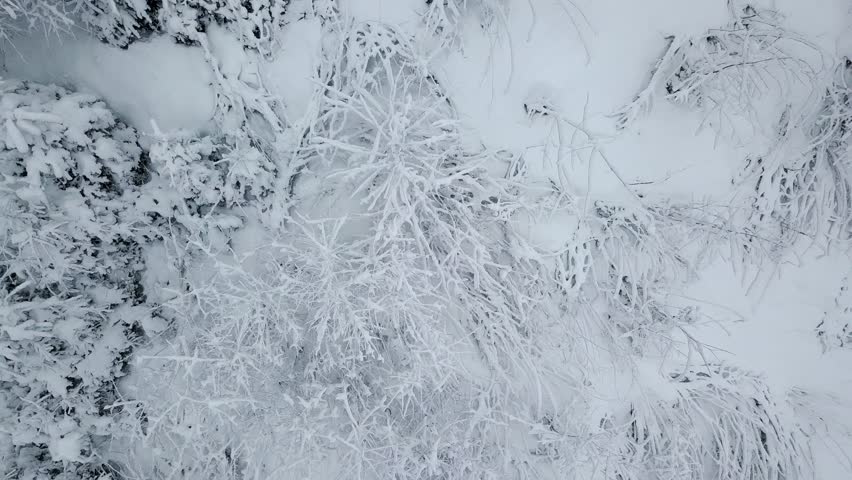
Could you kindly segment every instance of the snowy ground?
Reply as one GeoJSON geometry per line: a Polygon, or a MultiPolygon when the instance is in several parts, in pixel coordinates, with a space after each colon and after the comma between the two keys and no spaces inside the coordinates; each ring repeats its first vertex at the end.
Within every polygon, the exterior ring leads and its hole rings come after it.
{"type": "MultiPolygon", "coordinates": [[[[623,130],[616,129],[616,113],[645,86],[655,61],[666,51],[668,35],[693,35],[728,23],[730,13],[724,0],[693,2],[673,0],[508,0],[504,2],[469,2],[501,5],[502,10],[484,28],[478,15],[467,16],[454,48],[439,49],[427,40],[421,46],[431,71],[447,93],[461,123],[464,143],[523,156],[533,182],[558,181],[588,210],[595,201],[632,202],[639,196],[645,201],[728,203],[741,194],[732,183],[747,155],[762,151],[775,125],[757,124],[751,132],[715,122],[700,112],[656,97],[648,113],[623,130]],[[595,135],[602,156],[585,149],[568,152],[587,141],[552,116],[530,115],[523,107],[539,101],[595,135]]],[[[724,362],[761,374],[770,389],[780,392],[805,392],[816,422],[812,433],[818,479],[852,478],[852,348],[824,350],[816,334],[817,325],[833,307],[843,278],[852,268],[852,258],[840,246],[824,252],[823,242],[798,244],[780,265],[746,269],[721,248],[685,282],[675,284],[664,304],[698,306],[700,320],[688,332],[703,344],[711,362],[724,362]]],[[[19,38],[3,49],[3,76],[71,86],[101,95],[118,116],[146,134],[184,130],[203,133],[217,130],[214,76],[200,47],[179,45],[166,35],[135,43],[125,50],[109,47],[80,32],[75,37],[35,36],[19,38]]],[[[207,32],[220,69],[238,79],[257,78],[271,95],[282,100],[286,122],[295,126],[309,115],[322,42],[320,21],[310,19],[289,24],[280,31],[280,48],[268,60],[241,48],[236,38],[222,27],[207,32]]],[[[821,50],[827,62],[852,53],[852,11],[844,0],[765,0],[765,6],[783,13],[786,27],[805,36],[821,50]]],[[[666,396],[658,370],[670,367],[671,358],[661,354],[645,356],[626,372],[604,367],[588,373],[604,405],[623,403],[625,398],[666,396]]],[[[413,35],[421,31],[422,2],[411,0],[340,0],[342,15],[358,22],[385,22],[413,35]]],[[[541,247],[561,246],[572,241],[576,218],[558,215],[524,223],[526,237],[541,247]]],[[[261,226],[249,225],[235,245],[262,244],[261,226]]],[[[149,381],[159,374],[134,373],[125,383],[129,395],[143,395],[148,385],[134,382],[134,374],[149,381]]],[[[338,203],[314,211],[332,215],[344,208],[338,203]]],[[[686,339],[676,337],[673,349],[686,352],[686,339]]],[[[811,85],[795,85],[793,93],[805,96],[811,85]]],[[[777,107],[778,99],[769,99],[770,109],[777,107]]],[[[320,479],[322,470],[310,471],[320,479]]]]}

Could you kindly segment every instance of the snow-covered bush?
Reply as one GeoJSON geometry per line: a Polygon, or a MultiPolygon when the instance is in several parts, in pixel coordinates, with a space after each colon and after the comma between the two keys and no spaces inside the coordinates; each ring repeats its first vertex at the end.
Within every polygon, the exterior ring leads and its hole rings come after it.
{"type": "Polygon", "coordinates": [[[195,137],[185,133],[163,135],[150,146],[148,172],[150,178],[142,188],[135,192],[132,200],[137,224],[146,225],[152,239],[166,238],[179,243],[178,249],[186,248],[188,241],[196,241],[215,251],[225,248],[228,240],[224,234],[243,225],[242,216],[233,211],[254,203],[261,209],[263,200],[271,191],[275,178],[276,168],[263,153],[249,143],[230,146],[224,139],[207,136],[195,137]]]}
{"type": "MultiPolygon", "coordinates": [[[[547,97],[526,99],[527,114],[556,124],[559,174],[525,163],[524,155],[474,148],[433,68],[439,56],[427,46],[453,44],[468,18],[505,22],[508,3],[501,0],[425,1],[425,30],[408,34],[384,23],[346,19],[334,1],[299,1],[300,13],[319,16],[322,48],[305,117],[286,122],[281,101],[264,88],[259,56],[274,50],[277,30],[295,12],[287,0],[95,0],[84,3],[83,20],[119,48],[153,31],[169,34],[203,53],[211,70],[217,111],[208,134],[155,132],[143,153],[132,130],[114,120],[100,102],[53,87],[10,84],[2,99],[3,189],[1,372],[0,418],[13,429],[0,435],[8,476],[159,478],[448,478],[785,479],[806,477],[810,451],[783,399],[756,376],[707,364],[707,348],[691,335],[699,311],[674,299],[704,260],[728,241],[737,260],[784,247],[767,219],[787,224],[819,217],[838,238],[847,225],[846,171],[812,180],[800,156],[777,156],[783,173],[774,184],[756,174],[762,218],[747,218],[734,206],[662,203],[637,193],[605,155],[605,139],[547,97]],[[597,162],[622,185],[614,192],[572,192],[566,162],[597,162]],[[559,247],[548,250],[527,233],[543,225],[559,247]],[[830,208],[815,213],[811,199],[825,191],[830,208]],[[658,357],[659,372],[626,379],[658,357]],[[134,349],[134,374],[116,386],[134,349]],[[606,383],[631,383],[627,400],[606,383]],[[151,343],[135,344],[144,331],[151,343]]],[[[796,41],[775,16],[749,8],[735,12],[733,24],[684,40],[674,38],[642,97],[623,113],[628,121],[657,93],[705,113],[753,118],[752,104],[773,72],[803,66],[790,58],[796,41]]],[[[811,124],[787,114],[782,130],[813,140],[804,157],[826,166],[843,166],[847,137],[848,84],[838,78],[811,124]]],[[[830,345],[849,341],[845,307],[840,305],[817,330],[830,345]]]]}
{"type": "MultiPolygon", "coordinates": [[[[578,331],[597,339],[597,345],[611,354],[610,360],[622,369],[633,369],[643,356],[662,357],[661,362],[684,363],[683,372],[659,380],[654,390],[672,393],[657,403],[643,395],[630,405],[623,405],[628,421],[616,420],[618,407],[611,409],[598,426],[586,424],[570,413],[554,412],[538,434],[537,455],[548,458],[559,470],[585,478],[658,479],[807,478],[811,474],[808,438],[789,411],[784,392],[770,392],[759,378],[730,369],[700,370],[708,363],[708,350],[690,332],[701,317],[694,306],[673,307],[671,300],[710,256],[728,245],[734,265],[777,257],[758,249],[782,249],[777,239],[757,227],[742,226],[739,208],[721,205],[659,203],[636,194],[605,155],[603,141],[582,123],[573,121],[546,99],[532,98],[524,105],[529,115],[555,122],[562,143],[566,130],[575,132],[589,154],[578,161],[601,161],[628,193],[626,201],[595,201],[593,214],[577,211],[577,227],[564,252],[560,252],[557,271],[566,310],[577,316],[578,331]],[[622,454],[613,454],[612,445],[619,445],[622,454]]],[[[557,152],[558,162],[576,161],[579,147],[573,144],[557,152]]],[[[577,398],[577,412],[590,407],[577,398]]],[[[570,197],[572,191],[557,193],[570,197]]]]}
{"type": "Polygon", "coordinates": [[[533,454],[541,461],[538,473],[549,471],[546,465],[559,471],[553,478],[613,478],[627,480],[651,479],[680,480],[779,479],[812,478],[813,472],[807,434],[793,412],[800,400],[771,391],[759,376],[730,367],[715,365],[673,374],[654,390],[628,395],[624,402],[610,409],[595,422],[586,422],[578,412],[588,415],[587,405],[578,402],[556,414],[548,414],[538,427],[531,430],[535,439],[533,454]]]}
{"type": "Polygon", "coordinates": [[[459,301],[469,316],[468,327],[493,368],[501,368],[496,351],[510,348],[521,356],[530,333],[535,330],[533,293],[515,282],[536,279],[538,271],[508,253],[513,234],[506,223],[521,206],[519,198],[500,177],[495,177],[486,167],[502,160],[487,152],[470,152],[463,149],[459,130],[449,103],[404,36],[384,25],[366,24],[352,28],[341,52],[329,62],[323,84],[337,86],[324,91],[317,120],[310,132],[315,158],[309,168],[325,168],[342,191],[360,200],[357,212],[372,223],[370,230],[375,249],[396,245],[417,255],[436,271],[438,284],[451,301],[459,301]]]}
{"type": "Polygon", "coordinates": [[[643,398],[630,406],[625,419],[617,423],[611,419],[613,429],[620,432],[617,441],[625,455],[624,461],[615,462],[609,469],[612,476],[626,480],[650,478],[695,480],[760,479],[778,480],[809,477],[812,473],[806,435],[792,415],[792,408],[784,398],[770,391],[759,377],[732,368],[708,366],[707,370],[697,370],[675,376],[670,397],[651,402],[643,398]]]}
{"type": "Polygon", "coordinates": [[[103,41],[114,46],[125,48],[134,41],[145,37],[158,30],[159,23],[157,7],[160,1],[112,0],[83,0],[77,2],[79,13],[79,19],[103,41]]]}
{"type": "Polygon", "coordinates": [[[849,276],[843,278],[841,285],[834,301],[834,305],[829,309],[816,327],[817,334],[821,342],[824,351],[828,351],[835,348],[848,348],[852,347],[852,295],[849,291],[849,276]]]}
{"type": "Polygon", "coordinates": [[[111,406],[116,397],[116,379],[125,375],[128,355],[140,333],[139,321],[147,312],[141,305],[145,298],[138,281],[141,264],[140,250],[122,197],[141,181],[140,160],[142,151],[137,144],[135,131],[115,119],[105,105],[92,96],[68,92],[60,87],[5,81],[0,84],[0,158],[2,214],[0,225],[0,280],[2,284],[2,309],[0,315],[0,383],[3,391],[0,414],[4,419],[2,463],[5,474],[19,478],[78,478],[96,478],[105,468],[101,445],[121,423],[121,410],[111,406]]]}
{"type": "Polygon", "coordinates": [[[73,2],[67,2],[63,0],[1,0],[0,5],[0,40],[6,40],[13,34],[24,32],[37,32],[50,35],[68,31],[74,24],[73,2]]]}
{"type": "MultiPolygon", "coordinates": [[[[340,50],[328,49],[320,73],[315,114],[297,156],[303,168],[293,184],[294,207],[285,229],[270,234],[271,239],[245,255],[199,256],[186,274],[186,290],[169,305],[181,321],[170,351],[143,360],[154,376],[177,374],[183,381],[168,392],[153,392],[146,408],[149,430],[138,441],[160,453],[154,465],[129,465],[143,477],[153,472],[191,472],[191,476],[273,476],[284,470],[297,477],[316,475],[321,463],[343,475],[382,478],[458,478],[502,471],[507,458],[527,458],[523,445],[501,443],[512,429],[539,421],[524,405],[529,392],[521,386],[539,377],[533,341],[543,314],[540,302],[556,285],[536,259],[510,253],[514,237],[508,221],[521,206],[517,191],[487,170],[487,163],[502,160],[486,152],[471,152],[463,148],[454,113],[404,36],[382,24],[367,23],[328,33],[341,36],[340,50]],[[328,217],[323,208],[329,200],[336,210],[328,217]]],[[[187,149],[186,160],[172,159],[157,168],[164,193],[150,198],[180,195],[180,204],[221,198],[209,179],[216,178],[204,141],[152,149],[151,160],[187,149]]],[[[204,239],[189,239],[191,249],[211,253],[204,239]]]]}
{"type": "Polygon", "coordinates": [[[741,141],[748,141],[764,151],[747,157],[741,173],[733,180],[742,186],[752,205],[728,217],[734,224],[733,230],[751,238],[741,243],[747,261],[779,260],[788,247],[800,239],[848,239],[852,204],[849,199],[848,132],[850,113],[848,63],[839,65],[821,94],[818,87],[823,83],[815,65],[819,50],[802,37],[784,27],[780,15],[748,5],[735,9],[736,2],[731,2],[734,22],[724,28],[712,29],[697,37],[683,38],[670,37],[666,52],[654,67],[649,84],[632,103],[619,112],[619,125],[624,128],[650,107],[653,95],[661,93],[669,100],[693,107],[704,114],[705,121],[736,136],[741,141]],[[790,97],[805,99],[791,103],[790,97]],[[772,129],[764,127],[777,120],[772,129]]]}
{"type": "Polygon", "coordinates": [[[765,91],[777,82],[790,82],[801,76],[801,81],[808,81],[810,68],[806,62],[798,59],[792,44],[805,42],[793,32],[782,28],[777,13],[746,5],[741,12],[736,12],[733,23],[722,28],[709,30],[701,37],[689,39],[675,51],[676,63],[669,67],[672,74],[665,81],[666,98],[672,101],[705,109],[708,114],[721,118],[721,108],[727,109],[729,114],[736,114],[756,119],[755,105],[765,91]]]}
{"type": "Polygon", "coordinates": [[[506,20],[507,4],[502,0],[425,0],[425,11],[423,17],[427,32],[431,32],[439,41],[441,45],[446,46],[452,45],[459,41],[464,23],[468,16],[474,16],[479,22],[483,29],[489,29],[497,19],[502,25],[506,20]]]}
{"type": "MultiPolygon", "coordinates": [[[[203,21],[207,16],[217,23],[226,25],[236,34],[242,45],[255,49],[265,54],[271,54],[274,47],[278,46],[276,36],[285,21],[285,15],[291,0],[251,0],[247,1],[227,0],[194,0],[186,3],[187,7],[194,9],[198,13],[194,14],[203,21]]],[[[169,9],[174,8],[176,12],[182,2],[170,0],[163,3],[162,11],[166,14],[170,13],[169,9]]]]}
{"type": "MultiPolygon", "coordinates": [[[[185,348],[178,347],[173,361],[167,356],[161,358],[179,371],[186,389],[163,393],[165,408],[148,411],[153,421],[147,441],[163,450],[157,469],[188,469],[200,478],[215,474],[225,464],[222,452],[230,445],[234,456],[246,454],[242,474],[266,476],[273,468],[297,462],[298,454],[317,459],[358,440],[360,436],[389,436],[387,419],[398,422],[388,411],[402,412],[407,408],[417,408],[413,398],[439,388],[458,374],[445,358],[452,338],[445,329],[440,299],[425,298],[421,292],[429,288],[434,276],[417,265],[417,258],[398,249],[386,249],[369,258],[366,243],[336,245],[340,224],[300,225],[278,243],[265,247],[248,257],[207,265],[198,276],[189,278],[190,295],[174,306],[183,321],[177,334],[189,340],[185,348]],[[260,462],[268,442],[282,449],[267,467],[260,462]],[[195,441],[184,441],[177,425],[187,425],[195,441]],[[353,424],[347,414],[370,422],[353,424]],[[181,450],[166,450],[175,443],[181,450]]],[[[353,463],[370,461],[352,457],[353,463]]]]}
{"type": "Polygon", "coordinates": [[[748,187],[754,184],[752,223],[768,225],[783,244],[791,244],[800,238],[825,239],[829,241],[848,241],[852,233],[852,196],[850,148],[850,129],[852,122],[852,65],[847,61],[836,68],[834,81],[827,87],[822,100],[811,121],[801,126],[791,125],[786,117],[781,118],[779,145],[766,155],[749,160],[745,170],[748,187]]]}
{"type": "MultiPolygon", "coordinates": [[[[760,102],[786,102],[795,85],[809,86],[817,80],[814,68],[808,60],[816,51],[803,37],[783,27],[783,23],[777,12],[746,5],[738,8],[733,0],[730,4],[733,22],[723,27],[709,30],[698,36],[688,37],[668,37],[666,51],[653,68],[647,85],[630,104],[618,112],[619,127],[625,128],[650,109],[654,96],[661,95],[667,100],[698,109],[704,116],[704,121],[716,130],[741,139],[749,136],[740,133],[759,129],[760,124],[765,123],[760,102]]],[[[804,114],[798,107],[792,111],[794,115],[804,114]]]]}
{"type": "Polygon", "coordinates": [[[290,0],[170,0],[148,1],[124,0],[88,0],[83,3],[83,21],[92,27],[101,39],[113,45],[124,47],[153,31],[162,31],[175,36],[177,40],[186,43],[195,43],[197,34],[205,32],[211,23],[225,25],[236,34],[242,45],[269,54],[276,45],[276,34],[284,23],[290,0]]]}

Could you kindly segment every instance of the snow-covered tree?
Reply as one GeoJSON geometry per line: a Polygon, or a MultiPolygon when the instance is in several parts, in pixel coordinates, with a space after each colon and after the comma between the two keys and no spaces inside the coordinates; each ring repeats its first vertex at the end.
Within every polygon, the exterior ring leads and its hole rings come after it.
{"type": "Polygon", "coordinates": [[[139,322],[147,313],[142,304],[145,298],[138,281],[142,263],[132,224],[126,221],[128,206],[121,198],[141,182],[141,151],[134,131],[116,119],[103,103],[92,96],[70,92],[59,87],[9,81],[0,83],[0,145],[2,217],[0,236],[0,278],[2,282],[2,319],[0,323],[0,384],[4,385],[0,413],[4,420],[2,461],[5,474],[16,478],[95,477],[108,471],[101,447],[122,420],[121,409],[112,405],[116,398],[116,380],[127,373],[128,356],[141,332],[139,322]]]}

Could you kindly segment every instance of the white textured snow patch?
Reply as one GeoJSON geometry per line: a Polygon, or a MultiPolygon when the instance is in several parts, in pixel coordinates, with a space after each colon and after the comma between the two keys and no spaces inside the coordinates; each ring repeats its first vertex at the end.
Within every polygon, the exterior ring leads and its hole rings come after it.
{"type": "Polygon", "coordinates": [[[561,169],[573,192],[596,199],[630,200],[623,182],[639,193],[652,194],[661,189],[670,195],[674,185],[677,198],[700,198],[729,190],[731,162],[742,158],[725,145],[715,146],[712,131],[697,132],[700,116],[661,104],[629,134],[615,131],[615,112],[632,99],[648,80],[649,70],[664,51],[667,36],[699,32],[728,22],[724,2],[697,5],[671,1],[621,2],[606,0],[597,2],[555,2],[551,5],[510,1],[505,19],[493,23],[487,36],[479,22],[471,19],[466,25],[462,48],[434,64],[439,79],[444,83],[467,131],[490,148],[524,149],[526,159],[546,170],[561,169]],[[539,104],[554,110],[565,120],[560,126],[553,115],[530,117],[524,104],[539,104]],[[588,144],[597,143],[611,164],[595,154],[590,160],[588,144]],[[596,137],[591,141],[566,122],[581,125],[596,137]],[[574,159],[570,151],[580,152],[574,159]]]}
{"type": "Polygon", "coordinates": [[[84,460],[81,454],[81,445],[82,435],[77,432],[72,432],[66,434],[52,437],[48,446],[51,457],[55,461],[60,461],[79,462],[84,460]]]}
{"type": "Polygon", "coordinates": [[[425,1],[421,0],[375,0],[371,1],[355,0],[342,0],[341,5],[341,10],[356,21],[373,22],[392,24],[405,29],[417,28],[420,20],[420,14],[425,8],[425,1]]]}
{"type": "Polygon", "coordinates": [[[307,20],[294,23],[282,31],[280,41],[282,48],[271,61],[263,62],[260,66],[260,73],[264,86],[273,94],[282,98],[290,121],[295,122],[304,115],[308,107],[315,86],[311,79],[315,73],[317,56],[320,50],[320,40],[321,28],[318,20],[307,20]]]}
{"type": "Polygon", "coordinates": [[[125,50],[108,46],[88,37],[49,39],[37,35],[26,38],[14,39],[14,46],[7,43],[1,46],[4,63],[0,74],[7,77],[71,86],[75,89],[94,93],[102,97],[121,118],[142,131],[151,131],[150,120],[154,120],[162,131],[178,129],[199,129],[204,127],[214,114],[215,100],[210,83],[212,76],[200,49],[178,45],[167,37],[158,37],[145,42],[136,42],[125,50]]]}

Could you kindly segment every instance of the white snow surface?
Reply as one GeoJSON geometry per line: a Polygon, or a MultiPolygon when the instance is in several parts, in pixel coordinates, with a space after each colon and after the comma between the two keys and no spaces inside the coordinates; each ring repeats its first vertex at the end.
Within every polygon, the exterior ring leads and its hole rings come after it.
{"type": "Polygon", "coordinates": [[[4,76],[69,86],[101,96],[128,123],[144,131],[150,131],[152,119],[163,130],[204,128],[212,117],[214,104],[213,92],[209,85],[212,77],[201,53],[195,49],[179,45],[167,38],[154,38],[131,45],[127,50],[112,48],[90,37],[79,34],[74,37],[35,36],[24,39],[16,39],[3,47],[4,76]]]}

